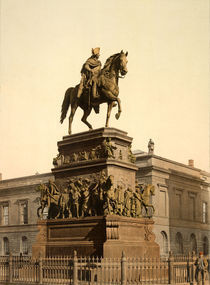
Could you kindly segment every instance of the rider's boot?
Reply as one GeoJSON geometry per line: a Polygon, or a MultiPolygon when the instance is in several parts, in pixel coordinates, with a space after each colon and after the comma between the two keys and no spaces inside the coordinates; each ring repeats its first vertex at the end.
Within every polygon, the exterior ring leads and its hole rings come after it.
{"type": "MultiPolygon", "coordinates": [[[[92,93],[93,99],[98,99],[100,97],[97,93],[97,85],[95,81],[93,79],[92,93]]],[[[93,108],[96,114],[100,113],[99,112],[99,104],[97,104],[93,106],[93,108]]]]}
{"type": "Polygon", "coordinates": [[[83,91],[83,90],[84,89],[79,87],[78,89],[77,98],[79,99],[83,91]]]}
{"type": "Polygon", "coordinates": [[[93,80],[92,93],[94,99],[98,99],[99,97],[99,95],[97,93],[97,85],[95,81],[96,80],[93,80]]]}

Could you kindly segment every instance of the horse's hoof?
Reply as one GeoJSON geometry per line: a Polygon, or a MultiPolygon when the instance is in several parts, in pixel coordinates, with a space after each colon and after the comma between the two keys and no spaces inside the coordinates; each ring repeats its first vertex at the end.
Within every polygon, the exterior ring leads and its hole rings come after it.
{"type": "Polygon", "coordinates": [[[115,114],[115,118],[118,120],[120,116],[120,113],[116,113],[118,114],[115,114]]]}

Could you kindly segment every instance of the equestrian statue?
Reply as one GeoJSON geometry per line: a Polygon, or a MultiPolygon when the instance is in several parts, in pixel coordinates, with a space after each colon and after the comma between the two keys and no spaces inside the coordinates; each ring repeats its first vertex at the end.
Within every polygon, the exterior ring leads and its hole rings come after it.
{"type": "Polygon", "coordinates": [[[107,59],[105,63],[103,68],[101,70],[101,63],[99,59],[100,53],[100,48],[92,49],[92,55],[83,65],[81,72],[81,80],[79,84],[74,87],[68,88],[65,94],[64,99],[62,105],[60,122],[62,123],[66,117],[69,107],[71,107],[70,115],[69,120],[69,128],[68,130],[69,136],[72,132],[72,122],[76,111],[79,106],[84,112],[81,120],[92,130],[92,125],[86,120],[94,108],[95,113],[99,113],[99,108],[101,103],[107,103],[108,107],[105,127],[109,127],[109,120],[112,108],[118,105],[118,111],[115,116],[118,120],[121,113],[121,102],[118,97],[119,93],[119,89],[118,84],[119,78],[124,78],[124,77],[128,71],[127,68],[127,58],[128,52],[125,53],[122,51],[111,56],[107,59]]]}

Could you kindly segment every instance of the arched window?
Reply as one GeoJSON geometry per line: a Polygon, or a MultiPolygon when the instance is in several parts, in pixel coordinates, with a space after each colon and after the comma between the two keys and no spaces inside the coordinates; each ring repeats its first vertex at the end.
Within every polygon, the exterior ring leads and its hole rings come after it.
{"type": "Polygon", "coordinates": [[[207,237],[205,236],[203,240],[203,251],[204,255],[208,255],[209,253],[209,242],[207,237]]]}
{"type": "Polygon", "coordinates": [[[22,253],[26,255],[27,253],[28,255],[28,241],[27,237],[23,236],[22,239],[21,243],[22,241],[22,253]]]}
{"type": "Polygon", "coordinates": [[[9,241],[7,237],[4,237],[3,240],[3,254],[5,255],[9,255],[10,251],[9,253],[9,241]]]}
{"type": "Polygon", "coordinates": [[[190,250],[195,252],[197,255],[197,243],[196,239],[195,234],[191,234],[190,239],[190,250]]]}
{"type": "Polygon", "coordinates": [[[168,254],[168,239],[167,235],[165,231],[161,231],[161,235],[162,239],[161,243],[161,247],[160,249],[162,254],[168,254]]]}
{"type": "Polygon", "coordinates": [[[178,254],[183,254],[183,241],[182,234],[179,232],[177,232],[176,237],[175,243],[176,245],[176,250],[178,254]]]}

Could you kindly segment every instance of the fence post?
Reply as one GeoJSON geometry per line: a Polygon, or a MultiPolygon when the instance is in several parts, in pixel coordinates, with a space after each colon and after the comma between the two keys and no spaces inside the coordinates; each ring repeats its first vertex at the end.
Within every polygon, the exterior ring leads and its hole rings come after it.
{"type": "Polygon", "coordinates": [[[43,284],[43,262],[41,254],[39,256],[39,264],[38,262],[39,266],[39,284],[43,284]]]}
{"type": "Polygon", "coordinates": [[[187,282],[190,282],[191,283],[192,276],[191,275],[190,260],[190,256],[191,258],[190,253],[191,252],[188,252],[187,259],[187,282]]]}
{"type": "Polygon", "coordinates": [[[173,258],[172,253],[170,250],[169,254],[168,263],[168,280],[169,284],[174,284],[174,256],[173,258]]]}
{"type": "Polygon", "coordinates": [[[13,280],[13,269],[12,271],[13,267],[13,263],[12,265],[13,260],[12,253],[10,253],[9,256],[9,282],[11,283],[13,280]]]}
{"type": "Polygon", "coordinates": [[[77,275],[78,269],[78,264],[77,253],[78,252],[74,251],[73,264],[73,285],[77,285],[78,283],[77,275]]]}
{"type": "Polygon", "coordinates": [[[127,281],[126,283],[126,264],[127,262],[124,251],[122,251],[121,264],[121,285],[126,285],[127,281]]]}

